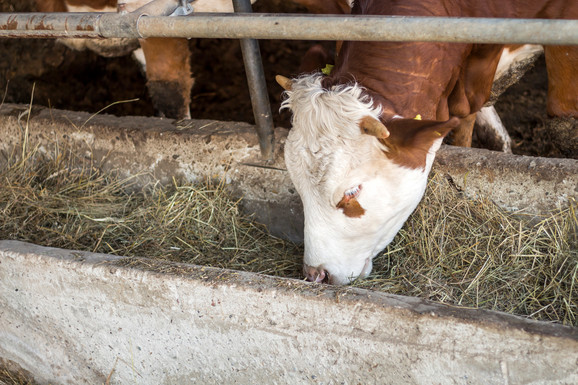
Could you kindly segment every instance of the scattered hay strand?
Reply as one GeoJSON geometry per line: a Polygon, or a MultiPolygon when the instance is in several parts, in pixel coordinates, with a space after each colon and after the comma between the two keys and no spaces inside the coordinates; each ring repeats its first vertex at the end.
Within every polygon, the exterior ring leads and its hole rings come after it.
{"type": "MultiPolygon", "coordinates": [[[[131,257],[138,256],[255,272],[301,279],[302,250],[298,246],[269,235],[264,227],[239,213],[238,201],[230,197],[220,182],[207,182],[201,185],[184,184],[177,181],[167,187],[157,186],[139,193],[128,193],[134,179],[104,173],[93,163],[82,163],[73,153],[58,148],[51,154],[43,154],[25,146],[24,156],[8,156],[9,161],[0,171],[0,239],[17,239],[47,246],[107,253],[131,257]]],[[[569,208],[534,222],[520,214],[508,214],[486,199],[471,200],[454,190],[441,175],[433,175],[424,199],[391,245],[374,260],[374,271],[368,279],[355,282],[354,286],[429,299],[454,305],[499,310],[532,318],[577,326],[578,268],[577,203],[572,201],[569,208]]]]}

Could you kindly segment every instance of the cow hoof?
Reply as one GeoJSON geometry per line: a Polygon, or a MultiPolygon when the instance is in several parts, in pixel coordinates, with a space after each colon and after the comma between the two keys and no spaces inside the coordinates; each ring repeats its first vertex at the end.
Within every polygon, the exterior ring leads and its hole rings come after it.
{"type": "Polygon", "coordinates": [[[307,281],[317,283],[328,283],[329,279],[329,275],[326,270],[320,267],[315,268],[310,266],[304,265],[303,272],[307,281]]]}

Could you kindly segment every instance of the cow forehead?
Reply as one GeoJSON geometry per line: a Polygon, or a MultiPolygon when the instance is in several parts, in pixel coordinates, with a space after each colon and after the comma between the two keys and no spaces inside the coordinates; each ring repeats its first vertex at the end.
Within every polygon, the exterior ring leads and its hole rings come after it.
{"type": "Polygon", "coordinates": [[[292,89],[286,93],[287,97],[283,102],[282,108],[290,108],[293,113],[291,130],[287,139],[285,150],[286,163],[294,183],[300,185],[319,186],[318,190],[326,187],[330,188],[341,178],[361,163],[367,161],[370,156],[376,155],[383,149],[383,145],[370,136],[361,134],[358,122],[365,116],[379,117],[381,110],[374,107],[371,99],[363,95],[363,89],[357,85],[338,86],[328,90],[321,88],[321,75],[313,74],[294,79],[292,89]]]}
{"type": "Polygon", "coordinates": [[[381,106],[376,107],[370,97],[364,94],[364,89],[356,83],[348,85],[337,85],[328,90],[324,89],[321,85],[322,75],[317,74],[303,76],[292,81],[292,89],[285,92],[286,98],[282,104],[282,108],[288,108],[292,110],[292,130],[297,131],[303,136],[305,141],[310,142],[340,137],[354,138],[360,135],[359,122],[365,116],[379,117],[381,113],[381,106]]]}
{"type": "Polygon", "coordinates": [[[383,153],[383,147],[379,141],[367,135],[360,135],[356,138],[350,139],[336,136],[332,137],[317,138],[318,140],[308,141],[304,140],[304,136],[295,130],[289,134],[285,147],[285,161],[292,180],[298,191],[302,194],[308,192],[336,204],[340,200],[341,196],[334,202],[336,195],[342,195],[344,191],[357,185],[377,174],[379,170],[384,168],[384,164],[387,160],[383,153]]]}

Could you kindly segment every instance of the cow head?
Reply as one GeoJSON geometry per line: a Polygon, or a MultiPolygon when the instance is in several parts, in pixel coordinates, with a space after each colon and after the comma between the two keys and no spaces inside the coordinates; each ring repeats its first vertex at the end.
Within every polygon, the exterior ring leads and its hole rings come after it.
{"type": "Polygon", "coordinates": [[[320,75],[309,75],[291,80],[278,75],[277,80],[287,91],[282,107],[293,111],[292,126],[285,145],[285,162],[291,178],[303,202],[305,222],[305,237],[304,273],[309,281],[326,281],[332,284],[347,284],[358,277],[365,278],[372,270],[372,258],[389,244],[422,198],[435,154],[443,138],[458,122],[457,117],[446,122],[406,119],[395,119],[385,125],[379,121],[381,111],[358,85],[339,85],[327,90],[322,88],[320,75]]]}

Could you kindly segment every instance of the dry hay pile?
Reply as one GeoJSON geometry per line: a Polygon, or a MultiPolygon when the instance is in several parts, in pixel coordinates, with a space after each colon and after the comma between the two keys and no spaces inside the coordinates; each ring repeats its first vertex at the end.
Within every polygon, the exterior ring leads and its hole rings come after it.
{"type": "MultiPolygon", "coordinates": [[[[208,183],[203,186],[177,183],[167,187],[156,186],[142,193],[127,193],[134,179],[102,173],[94,163],[81,168],[71,166],[80,162],[73,153],[60,149],[49,155],[26,147],[25,141],[20,156],[3,154],[7,160],[0,170],[0,239],[16,239],[48,246],[132,256],[139,256],[249,271],[301,279],[301,248],[269,235],[265,228],[239,213],[236,200],[227,195],[222,185],[208,183]]],[[[520,215],[505,213],[489,201],[468,199],[450,188],[442,176],[434,175],[431,180],[425,198],[391,245],[374,260],[374,272],[368,279],[355,282],[355,286],[424,298],[454,305],[498,310],[538,319],[578,326],[578,222],[576,201],[569,208],[532,224],[520,215]]]]}
{"type": "Polygon", "coordinates": [[[36,383],[30,379],[32,376],[24,374],[16,370],[0,369],[0,384],[5,385],[3,384],[10,385],[35,385],[36,383]]]}

